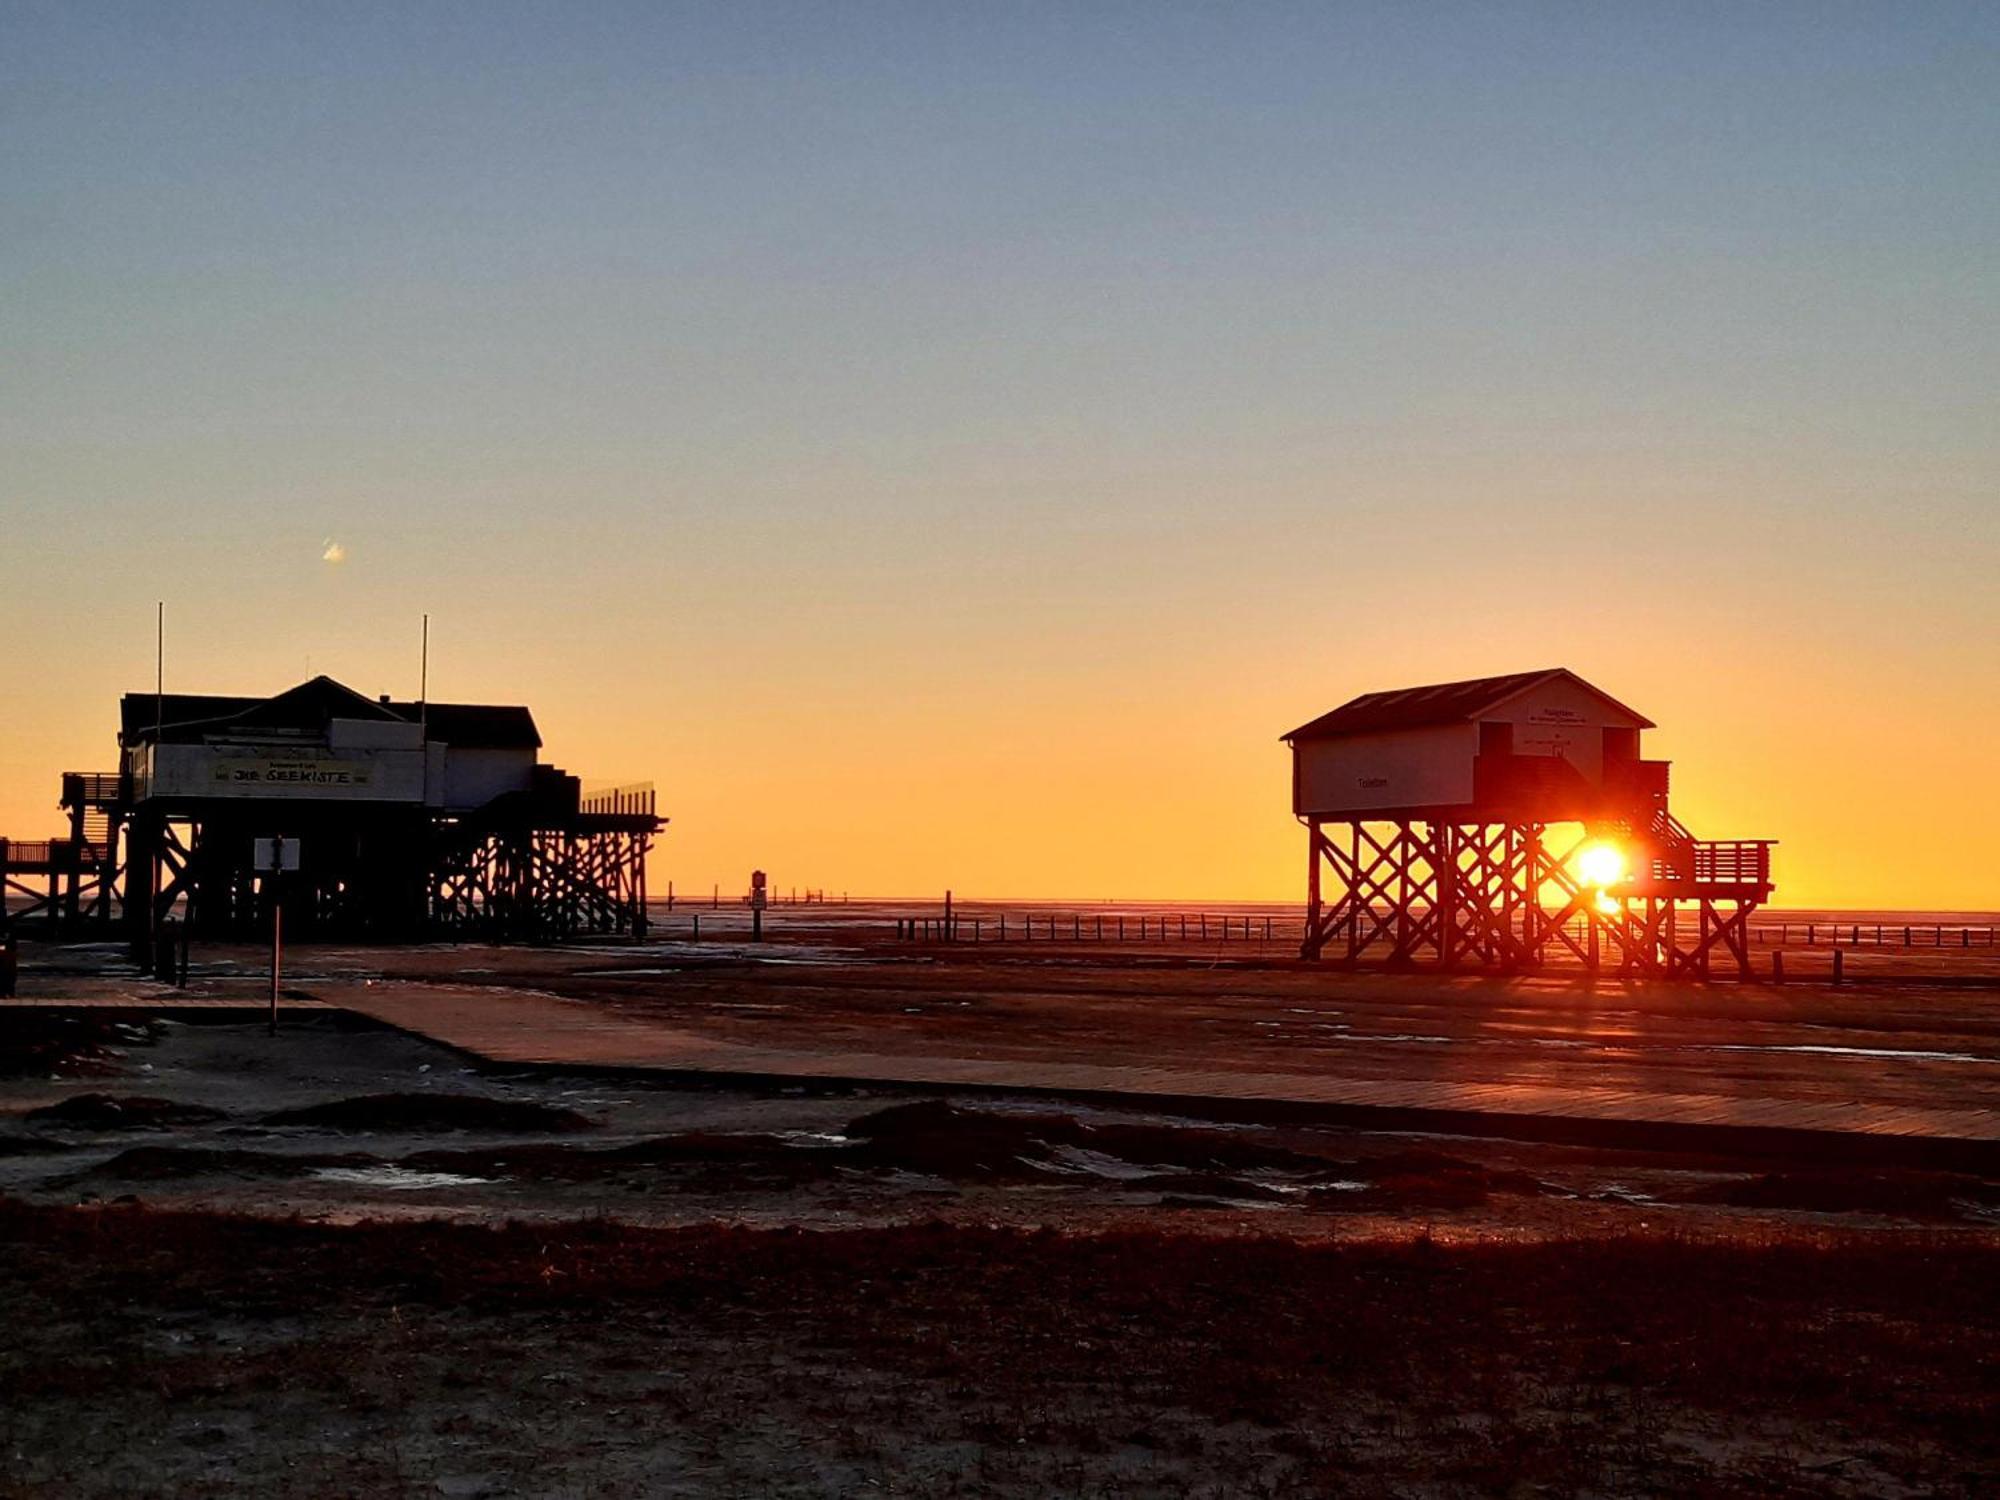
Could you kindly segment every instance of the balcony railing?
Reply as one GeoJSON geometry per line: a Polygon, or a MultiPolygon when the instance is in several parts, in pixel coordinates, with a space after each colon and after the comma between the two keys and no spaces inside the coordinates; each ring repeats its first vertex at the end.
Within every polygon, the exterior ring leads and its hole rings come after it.
{"type": "Polygon", "coordinates": [[[1694,878],[1698,885],[1763,885],[1769,882],[1771,841],[1738,840],[1734,841],[1697,841],[1694,845],[1694,878]]]}
{"type": "Polygon", "coordinates": [[[580,811],[586,814],[601,815],[656,815],[656,794],[654,785],[648,782],[597,790],[581,794],[580,811]]]}
{"type": "Polygon", "coordinates": [[[122,779],[118,773],[65,772],[62,777],[61,804],[66,807],[101,807],[113,805],[122,799],[122,779]]]}
{"type": "Polygon", "coordinates": [[[106,845],[67,839],[39,840],[18,840],[0,839],[0,869],[20,873],[44,873],[86,869],[106,863],[109,851],[106,845]]]}

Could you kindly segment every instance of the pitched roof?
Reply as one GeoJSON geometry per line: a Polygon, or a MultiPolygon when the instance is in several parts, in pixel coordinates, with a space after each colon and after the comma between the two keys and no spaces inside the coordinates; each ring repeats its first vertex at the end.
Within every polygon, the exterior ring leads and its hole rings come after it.
{"type": "MultiPolygon", "coordinates": [[[[430,703],[423,711],[429,737],[462,748],[540,748],[543,742],[529,710],[526,706],[430,703]]],[[[414,702],[399,702],[391,705],[406,719],[414,721],[420,716],[420,705],[414,702]]]]}
{"type": "Polygon", "coordinates": [[[120,739],[128,744],[150,738],[157,722],[170,739],[172,730],[181,726],[229,718],[264,700],[237,696],[181,694],[156,695],[153,691],[126,693],[120,701],[120,739]]]}
{"type": "Polygon", "coordinates": [[[157,721],[165,741],[187,741],[235,729],[286,727],[323,730],[333,717],[415,722],[423,716],[429,737],[462,748],[539,748],[543,742],[526,706],[419,703],[369,698],[322,674],[272,697],[172,694],[157,698],[153,692],[127,693],[121,701],[121,740],[128,744],[152,739],[157,721]]]}
{"type": "Polygon", "coordinates": [[[272,727],[322,729],[334,718],[362,719],[396,722],[402,717],[378,699],[372,699],[322,674],[266,699],[254,700],[251,706],[230,718],[231,725],[244,728],[272,727]]]}
{"type": "Polygon", "coordinates": [[[1546,669],[1364,694],[1280,737],[1287,741],[1360,733],[1427,727],[1471,721],[1523,692],[1555,678],[1566,678],[1638,721],[1640,728],[1657,726],[1565,668],[1546,669]]]}

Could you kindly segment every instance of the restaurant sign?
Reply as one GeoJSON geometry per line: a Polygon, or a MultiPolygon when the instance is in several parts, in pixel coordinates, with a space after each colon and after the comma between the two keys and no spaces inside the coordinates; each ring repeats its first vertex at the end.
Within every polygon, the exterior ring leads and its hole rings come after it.
{"type": "Polygon", "coordinates": [[[369,795],[374,769],[368,761],[330,757],[229,757],[217,757],[212,766],[212,780],[219,785],[238,792],[314,795],[318,796],[369,795]]]}

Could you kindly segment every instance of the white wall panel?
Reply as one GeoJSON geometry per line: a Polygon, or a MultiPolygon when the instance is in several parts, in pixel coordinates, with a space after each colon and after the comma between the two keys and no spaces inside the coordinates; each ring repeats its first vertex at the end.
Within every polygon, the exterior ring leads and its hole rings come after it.
{"type": "Polygon", "coordinates": [[[1456,806],[1471,802],[1473,794],[1473,760],[1478,748],[1477,726],[1461,724],[1307,741],[1297,746],[1300,813],[1338,815],[1420,806],[1456,806]]]}

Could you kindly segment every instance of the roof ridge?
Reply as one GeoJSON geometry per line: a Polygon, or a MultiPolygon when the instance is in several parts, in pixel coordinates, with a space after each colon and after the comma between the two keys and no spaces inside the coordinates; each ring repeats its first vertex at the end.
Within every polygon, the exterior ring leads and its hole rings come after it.
{"type": "Polygon", "coordinates": [[[1565,678],[1639,723],[1640,727],[1655,727],[1650,720],[1566,667],[1547,668],[1375,691],[1359,695],[1279,737],[1288,742],[1305,736],[1334,735],[1471,722],[1489,709],[1557,678],[1565,678]]]}

